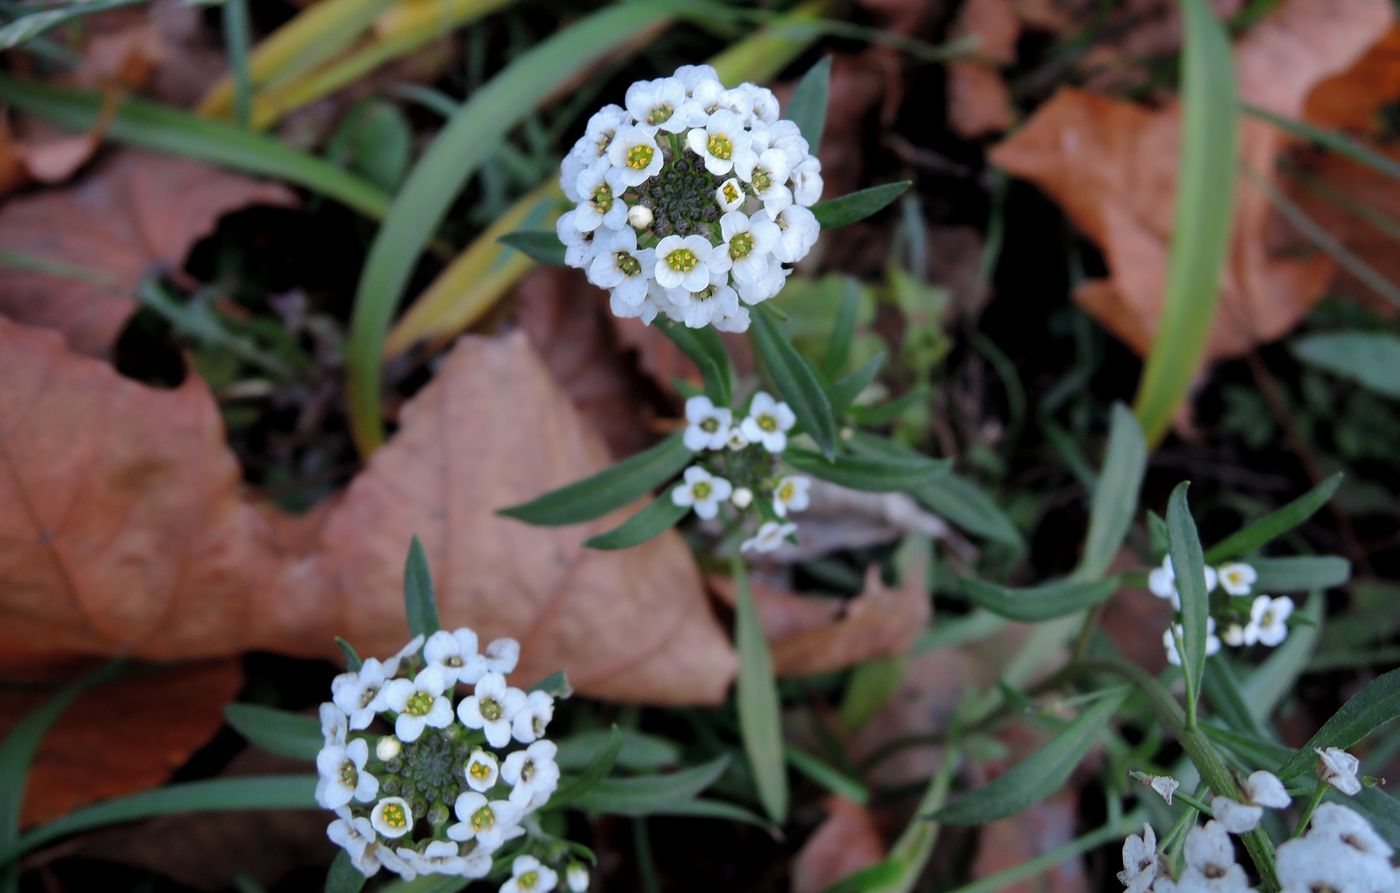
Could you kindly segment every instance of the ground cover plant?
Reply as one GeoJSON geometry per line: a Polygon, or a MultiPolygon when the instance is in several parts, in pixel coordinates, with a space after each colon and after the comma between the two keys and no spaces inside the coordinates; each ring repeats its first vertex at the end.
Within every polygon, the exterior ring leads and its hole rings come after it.
{"type": "Polygon", "coordinates": [[[9,3],[0,18],[0,890],[767,891],[1400,891],[1400,631],[1396,212],[1400,18],[1389,0],[683,2],[103,0],[81,4],[9,3]]]}

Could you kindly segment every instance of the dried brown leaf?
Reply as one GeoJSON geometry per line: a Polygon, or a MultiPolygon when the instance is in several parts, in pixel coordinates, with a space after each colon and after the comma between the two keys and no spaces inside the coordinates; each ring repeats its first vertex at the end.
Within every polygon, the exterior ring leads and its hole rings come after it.
{"type": "Polygon", "coordinates": [[[841,797],[831,795],[824,803],[827,816],[808,839],[796,856],[792,871],[792,893],[821,893],[850,875],[882,860],[886,854],[886,847],[874,817],[865,807],[841,797]]]}

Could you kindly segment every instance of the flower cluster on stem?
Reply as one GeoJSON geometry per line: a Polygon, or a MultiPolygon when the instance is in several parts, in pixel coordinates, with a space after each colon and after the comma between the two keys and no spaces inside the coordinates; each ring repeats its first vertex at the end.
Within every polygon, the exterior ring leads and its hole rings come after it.
{"type": "MultiPolygon", "coordinates": [[[[1208,596],[1220,589],[1224,597],[1213,608],[1208,624],[1206,655],[1216,654],[1225,645],[1236,648],[1260,645],[1272,648],[1282,643],[1288,635],[1287,622],[1295,607],[1292,599],[1253,593],[1259,575],[1252,565],[1241,562],[1232,562],[1217,567],[1205,566],[1204,585],[1208,596]],[[1217,634],[1217,619],[1223,627],[1223,633],[1217,634]]],[[[1165,556],[1162,565],[1149,572],[1148,590],[1157,597],[1170,600],[1178,611],[1181,606],[1175,572],[1170,556],[1165,556]]],[[[1174,624],[1163,633],[1163,643],[1169,663],[1181,665],[1176,641],[1182,633],[1180,624],[1174,624]]]]}

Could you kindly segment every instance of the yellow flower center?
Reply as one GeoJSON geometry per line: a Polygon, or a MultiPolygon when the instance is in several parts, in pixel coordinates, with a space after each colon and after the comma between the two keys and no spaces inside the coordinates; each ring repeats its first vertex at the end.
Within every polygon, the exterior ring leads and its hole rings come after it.
{"type": "Polygon", "coordinates": [[[606,214],[612,206],[614,201],[614,197],[610,187],[605,181],[597,186],[590,197],[590,202],[593,208],[601,214],[606,214]]]}
{"type": "Polygon", "coordinates": [[[385,824],[396,830],[407,827],[407,815],[404,809],[401,805],[395,803],[391,803],[384,806],[382,813],[382,818],[385,824]]]}
{"type": "Polygon", "coordinates": [[[431,710],[435,702],[435,698],[432,694],[422,691],[417,691],[407,699],[404,712],[412,716],[419,717],[426,716],[431,710]]]}
{"type": "Polygon", "coordinates": [[[753,172],[752,179],[752,184],[755,190],[760,193],[767,191],[773,184],[771,173],[765,169],[756,167],[753,172]]]}
{"type": "Polygon", "coordinates": [[[482,698],[479,702],[479,711],[485,720],[494,722],[500,719],[503,714],[503,708],[496,700],[489,698],[482,698]]]}
{"type": "Polygon", "coordinates": [[[368,707],[371,702],[376,698],[380,689],[376,686],[368,686],[363,692],[360,699],[360,708],[368,707]]]}
{"type": "Polygon", "coordinates": [[[490,777],[491,773],[491,767],[485,763],[477,762],[473,762],[468,769],[473,778],[484,781],[490,777]]]}
{"type": "Polygon", "coordinates": [[[732,141],[726,136],[722,134],[713,134],[708,137],[707,146],[708,153],[712,156],[724,160],[729,160],[732,156],[734,147],[732,141]]]}
{"type": "Polygon", "coordinates": [[[626,153],[626,165],[633,170],[643,170],[651,164],[655,151],[651,146],[643,145],[637,145],[628,149],[626,153]]]}
{"type": "Polygon", "coordinates": [[[474,831],[479,833],[484,830],[488,830],[495,826],[495,816],[489,805],[482,807],[471,815],[470,823],[474,831]]]}
{"type": "Polygon", "coordinates": [[[356,787],[358,779],[358,772],[353,762],[348,759],[342,763],[339,769],[338,775],[340,783],[346,787],[352,788],[356,787]]]}
{"type": "Polygon", "coordinates": [[[694,269],[697,265],[699,260],[696,254],[688,248],[680,248],[672,251],[666,255],[665,262],[674,271],[686,273],[694,269]]]}
{"type": "Polygon", "coordinates": [[[663,103],[654,107],[646,117],[647,124],[658,125],[667,121],[672,117],[674,110],[670,105],[663,103]]]}
{"type": "Polygon", "coordinates": [[[641,262],[631,254],[623,251],[615,252],[615,262],[618,270],[628,277],[635,277],[641,273],[641,262]]]}
{"type": "Polygon", "coordinates": [[[712,486],[707,482],[702,482],[695,483],[692,487],[692,494],[696,500],[703,500],[709,497],[712,491],[712,486]]]}
{"type": "Polygon", "coordinates": [[[773,432],[778,430],[779,426],[775,417],[771,415],[763,414],[758,416],[756,423],[764,432],[773,432]]]}
{"type": "Polygon", "coordinates": [[[711,418],[707,418],[700,423],[699,426],[702,430],[708,433],[713,433],[718,430],[719,424],[718,420],[712,417],[711,418]]]}
{"type": "Polygon", "coordinates": [[[730,254],[732,259],[737,260],[745,258],[753,251],[754,245],[754,238],[751,232],[739,232],[730,241],[730,254]]]}
{"type": "Polygon", "coordinates": [[[726,203],[735,203],[739,201],[741,194],[737,186],[732,182],[727,182],[722,186],[724,196],[726,203]]]}
{"type": "Polygon", "coordinates": [[[785,503],[791,501],[795,493],[795,485],[790,481],[786,481],[780,487],[778,491],[779,499],[785,503]]]}
{"type": "Polygon", "coordinates": [[[527,890],[534,889],[538,882],[539,878],[537,871],[532,870],[524,873],[517,878],[519,888],[527,890]]]}

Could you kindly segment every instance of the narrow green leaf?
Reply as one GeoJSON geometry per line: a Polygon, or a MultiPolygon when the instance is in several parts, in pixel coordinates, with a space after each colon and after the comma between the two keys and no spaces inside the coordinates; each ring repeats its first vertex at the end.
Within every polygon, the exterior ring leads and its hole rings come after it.
{"type": "Polygon", "coordinates": [[[251,129],[253,93],[248,59],[251,43],[251,29],[247,4],[247,0],[222,0],[222,19],[225,35],[225,47],[234,84],[235,121],[242,130],[251,129]]]}
{"type": "Polygon", "coordinates": [[[1349,138],[1339,131],[1312,126],[1306,122],[1284,117],[1244,101],[1242,108],[1245,113],[1270,123],[1295,136],[1336,152],[1387,176],[1400,178],[1400,165],[1387,156],[1349,138]]]}
{"type": "Polygon", "coordinates": [[[987,785],[969,793],[942,808],[932,816],[934,820],[962,826],[979,825],[1012,815],[1041,800],[1061,786],[1125,698],[1125,694],[1106,696],[1084,710],[1051,741],[1024,761],[987,785]]]}
{"type": "Polygon", "coordinates": [[[1230,660],[1225,655],[1215,660],[1207,661],[1203,683],[1203,693],[1216,715],[1225,721],[1235,731],[1252,735],[1258,738],[1269,739],[1274,737],[1265,724],[1255,718],[1245,701],[1240,681],[1230,660]]]}
{"type": "Polygon", "coordinates": [[[728,757],[722,756],[712,761],[695,767],[667,774],[646,775],[623,778],[605,778],[572,803],[575,808],[586,811],[631,816],[641,816],[664,813],[681,807],[718,779],[728,765],[728,757]]]}
{"type": "Polygon", "coordinates": [[[1311,365],[1355,382],[1368,389],[1383,396],[1400,399],[1400,336],[1382,332],[1358,332],[1313,333],[1290,342],[1290,349],[1299,359],[1311,365]]]}
{"type": "Polygon", "coordinates": [[[802,428],[816,441],[824,456],[835,456],[836,426],[829,401],[817,375],[808,362],[781,332],[770,308],[760,304],[753,313],[751,334],[755,350],[772,378],[783,400],[789,404],[802,428]]]}
{"type": "Polygon", "coordinates": [[[1024,622],[1039,622],[1090,608],[1106,600],[1116,589],[1118,580],[1088,581],[1063,580],[1027,588],[1015,589],[984,581],[969,578],[962,581],[963,590],[974,603],[998,615],[1024,622]]]}
{"type": "Polygon", "coordinates": [[[232,703],[225,706],[224,713],[229,725],[250,742],[271,753],[297,759],[314,760],[324,743],[319,721],[306,716],[256,704],[232,703]]]}
{"type": "Polygon", "coordinates": [[[1366,818],[1377,832],[1386,840],[1392,842],[1400,840],[1400,801],[1395,796],[1375,787],[1366,787],[1356,795],[1346,799],[1346,804],[1366,818]]]}
{"type": "Polygon", "coordinates": [[[869,800],[869,790],[858,780],[842,773],[811,754],[788,744],[784,749],[788,762],[799,772],[830,792],[861,805],[866,804],[869,800]]]}
{"type": "Polygon", "coordinates": [[[912,181],[899,181],[865,189],[817,204],[810,209],[823,229],[837,228],[868,218],[891,204],[912,185],[912,181]]]}
{"type": "Polygon", "coordinates": [[[1137,508],[1139,491],[1146,468],[1147,453],[1142,431],[1131,413],[1121,403],[1113,406],[1109,441],[1102,470],[1094,486],[1089,525],[1083,554],[1073,576],[1078,579],[1098,579],[1104,574],[1127,534],[1137,508]]]}
{"type": "MultiPolygon", "coordinates": [[[[622,744],[616,756],[616,765],[633,770],[655,770],[679,764],[681,757],[680,747],[669,740],[634,730],[618,729],[622,744]]],[[[614,734],[612,730],[597,730],[573,734],[556,742],[558,747],[556,762],[562,771],[572,772],[579,771],[595,761],[610,745],[614,734]]]]}
{"type": "Polygon", "coordinates": [[[879,455],[841,455],[830,461],[813,452],[790,446],[784,453],[784,460],[793,467],[813,476],[848,488],[870,492],[899,492],[914,491],[947,472],[950,463],[946,460],[937,460],[922,456],[902,457],[879,455]]]}
{"type": "Polygon", "coordinates": [[[1296,499],[1273,512],[1253,522],[1214,546],[1205,555],[1206,562],[1213,564],[1255,551],[1281,535],[1301,525],[1330,500],[1342,481],[1344,474],[1340,472],[1334,474],[1296,499]]]}
{"type": "Polygon", "coordinates": [[[51,29],[70,21],[100,12],[144,2],[147,0],[85,0],[85,2],[76,2],[24,14],[0,27],[0,50],[10,49],[37,38],[51,29]]]}
{"type": "Polygon", "coordinates": [[[344,165],[380,188],[389,191],[395,190],[406,175],[414,152],[415,137],[408,119],[396,104],[382,99],[370,99],[359,103],[339,126],[327,145],[325,154],[328,159],[344,165]]]}
{"type": "Polygon", "coordinates": [[[363,665],[363,661],[350,643],[342,637],[336,636],[335,641],[340,648],[346,659],[347,667],[351,672],[358,672],[363,665]]]}
{"type": "Polygon", "coordinates": [[[530,687],[529,692],[541,691],[555,698],[567,698],[572,696],[573,690],[569,682],[565,671],[561,670],[552,673],[530,687]]]}
{"type": "Polygon", "coordinates": [[[671,528],[689,512],[689,506],[677,506],[671,498],[671,490],[667,490],[640,511],[612,530],[593,536],[584,543],[585,547],[601,550],[619,550],[641,545],[671,528]]]}
{"type": "Polygon", "coordinates": [[[497,241],[516,249],[533,259],[544,264],[561,266],[565,265],[565,247],[559,240],[556,232],[541,230],[522,230],[500,236],[497,241]]]}
{"type": "Polygon", "coordinates": [[[353,864],[348,852],[344,850],[338,850],[328,871],[324,887],[325,893],[358,893],[365,885],[367,878],[353,864]]]}
{"type": "Polygon", "coordinates": [[[851,674],[845,688],[839,712],[839,726],[847,735],[854,735],[891,703],[900,690],[910,662],[911,655],[903,654],[868,660],[858,665],[851,674]]]}
{"type": "MultiPolygon", "coordinates": [[[[148,101],[128,98],[120,101],[105,133],[107,139],[153,150],[191,157],[250,173],[296,184],[331,198],[374,219],[384,219],[390,206],[390,197],[375,186],[323,160],[296,150],[276,138],[250,132],[234,125],[213,121],[148,101]]],[[[101,94],[0,76],[0,102],[49,120],[69,130],[88,132],[104,112],[101,94]]]]}
{"type": "Polygon", "coordinates": [[[498,510],[499,514],[536,525],[555,526],[578,523],[598,517],[644,496],[679,472],[690,463],[694,454],[683,445],[683,432],[677,432],[650,448],[589,477],[544,494],[528,502],[498,510]]]}
{"type": "Polygon", "coordinates": [[[694,329],[670,320],[658,319],[654,324],[663,334],[695,363],[702,376],[706,396],[718,407],[731,407],[733,400],[733,370],[727,351],[715,330],[709,327],[694,329]]]}
{"type": "Polygon", "coordinates": [[[1249,562],[1256,570],[1258,577],[1253,588],[1255,592],[1299,592],[1325,589],[1343,585],[1350,580],[1350,561],[1338,556],[1291,556],[1278,558],[1254,559],[1249,562]]]}
{"type": "Polygon", "coordinates": [[[788,807],[788,786],[783,750],[781,710],[771,658],[750,588],[743,559],[737,556],[730,562],[736,605],[736,645],[740,660],[737,684],[737,700],[740,729],[745,751],[758,788],[759,797],[768,816],[779,826],[785,823],[788,807]]]}
{"type": "Polygon", "coordinates": [[[823,364],[823,371],[828,380],[834,379],[841,374],[847,363],[853,343],[860,312],[861,285],[854,277],[846,277],[842,297],[828,342],[823,364]]]}
{"type": "Polygon", "coordinates": [[[1211,741],[1229,750],[1250,766],[1278,766],[1293,757],[1295,750],[1246,733],[1224,729],[1209,723],[1203,723],[1200,728],[1211,741]]]}
{"type": "MultiPolygon", "coordinates": [[[[87,689],[115,678],[125,666],[125,661],[117,660],[106,664],[92,673],[67,686],[15,723],[0,745],[0,850],[9,849],[17,841],[26,784],[33,759],[42,740],[52,726],[75,700],[87,689]]],[[[9,859],[0,859],[1,866],[9,859]]]]}
{"type": "Polygon", "coordinates": [[[397,194],[392,207],[369,250],[355,296],[347,354],[347,388],[352,430],[362,455],[368,455],[384,441],[380,382],[386,333],[424,247],[471,176],[496,153],[507,134],[533,113],[538,105],[572,77],[683,10],[674,0],[644,2],[608,6],[568,25],[513,59],[504,69],[471,96],[436,135],[397,194]]]}
{"type": "Polygon", "coordinates": [[[790,99],[784,117],[796,124],[801,134],[809,144],[811,153],[815,156],[819,149],[827,113],[831,64],[831,60],[828,55],[815,63],[800,79],[790,99]]]}
{"type": "Polygon", "coordinates": [[[404,592],[406,615],[411,636],[423,635],[428,637],[441,629],[440,621],[434,593],[434,586],[427,559],[420,540],[415,534],[412,539],[404,570],[404,592]]]}
{"type": "Polygon", "coordinates": [[[623,739],[619,728],[612,726],[606,745],[599,751],[593,761],[577,776],[562,780],[549,802],[553,806],[569,805],[595,789],[606,777],[613,767],[623,744],[623,739]]]}
{"type": "Polygon", "coordinates": [[[835,381],[828,390],[828,399],[834,415],[839,416],[845,413],[858,396],[873,383],[883,365],[886,358],[883,352],[871,358],[855,370],[835,381]]]}
{"type": "Polygon", "coordinates": [[[1287,779],[1305,774],[1316,760],[1315,750],[1331,747],[1346,749],[1362,740],[1376,730],[1400,716],[1400,669],[1396,669],[1374,679],[1349,699],[1308,741],[1279,771],[1280,778],[1287,779]]]}
{"type": "Polygon", "coordinates": [[[1173,229],[1162,314],[1135,401],[1135,411],[1149,443],[1160,440],[1197,375],[1213,320],[1232,226],[1238,143],[1238,103],[1234,62],[1228,35],[1207,0],[1181,0],[1184,34],[1181,93],[1184,110],[1173,229]]]}
{"type": "Polygon", "coordinates": [[[763,829],[775,838],[779,836],[780,830],[770,822],[749,810],[728,802],[698,798],[694,798],[660,806],[650,813],[652,817],[665,816],[707,818],[752,825],[763,829]]]}
{"type": "Polygon", "coordinates": [[[1024,548],[1025,542],[1016,526],[994,501],[970,480],[950,471],[912,492],[917,500],[948,521],[967,532],[1020,549],[1024,548]]]}
{"type": "Polygon", "coordinates": [[[903,865],[895,858],[886,858],[849,875],[833,885],[826,888],[822,893],[876,893],[899,881],[904,871],[903,865]]]}
{"type": "Polygon", "coordinates": [[[175,813],[297,809],[317,809],[314,793],[317,782],[315,775],[281,775],[277,776],[253,776],[181,783],[114,799],[76,811],[26,833],[8,847],[0,847],[0,864],[8,862],[45,844],[73,833],[113,824],[175,813]]]}
{"type": "Polygon", "coordinates": [[[1269,656],[1241,683],[1241,693],[1253,716],[1261,723],[1267,722],[1276,707],[1293,691],[1297,681],[1306,670],[1309,661],[1313,655],[1325,621],[1324,611],[1325,601],[1320,594],[1313,594],[1302,608],[1294,614],[1301,622],[1291,627],[1287,641],[1273,649],[1269,656]]]}
{"type": "Polygon", "coordinates": [[[1180,596],[1182,623],[1181,659],[1187,686],[1186,716],[1188,728],[1194,726],[1196,698],[1200,691],[1204,671],[1209,605],[1204,576],[1204,561],[1195,524],[1190,512],[1187,497],[1188,483],[1183,482],[1175,488],[1169,499],[1167,517],[1171,556],[1174,569],[1176,588],[1180,596]]]}

